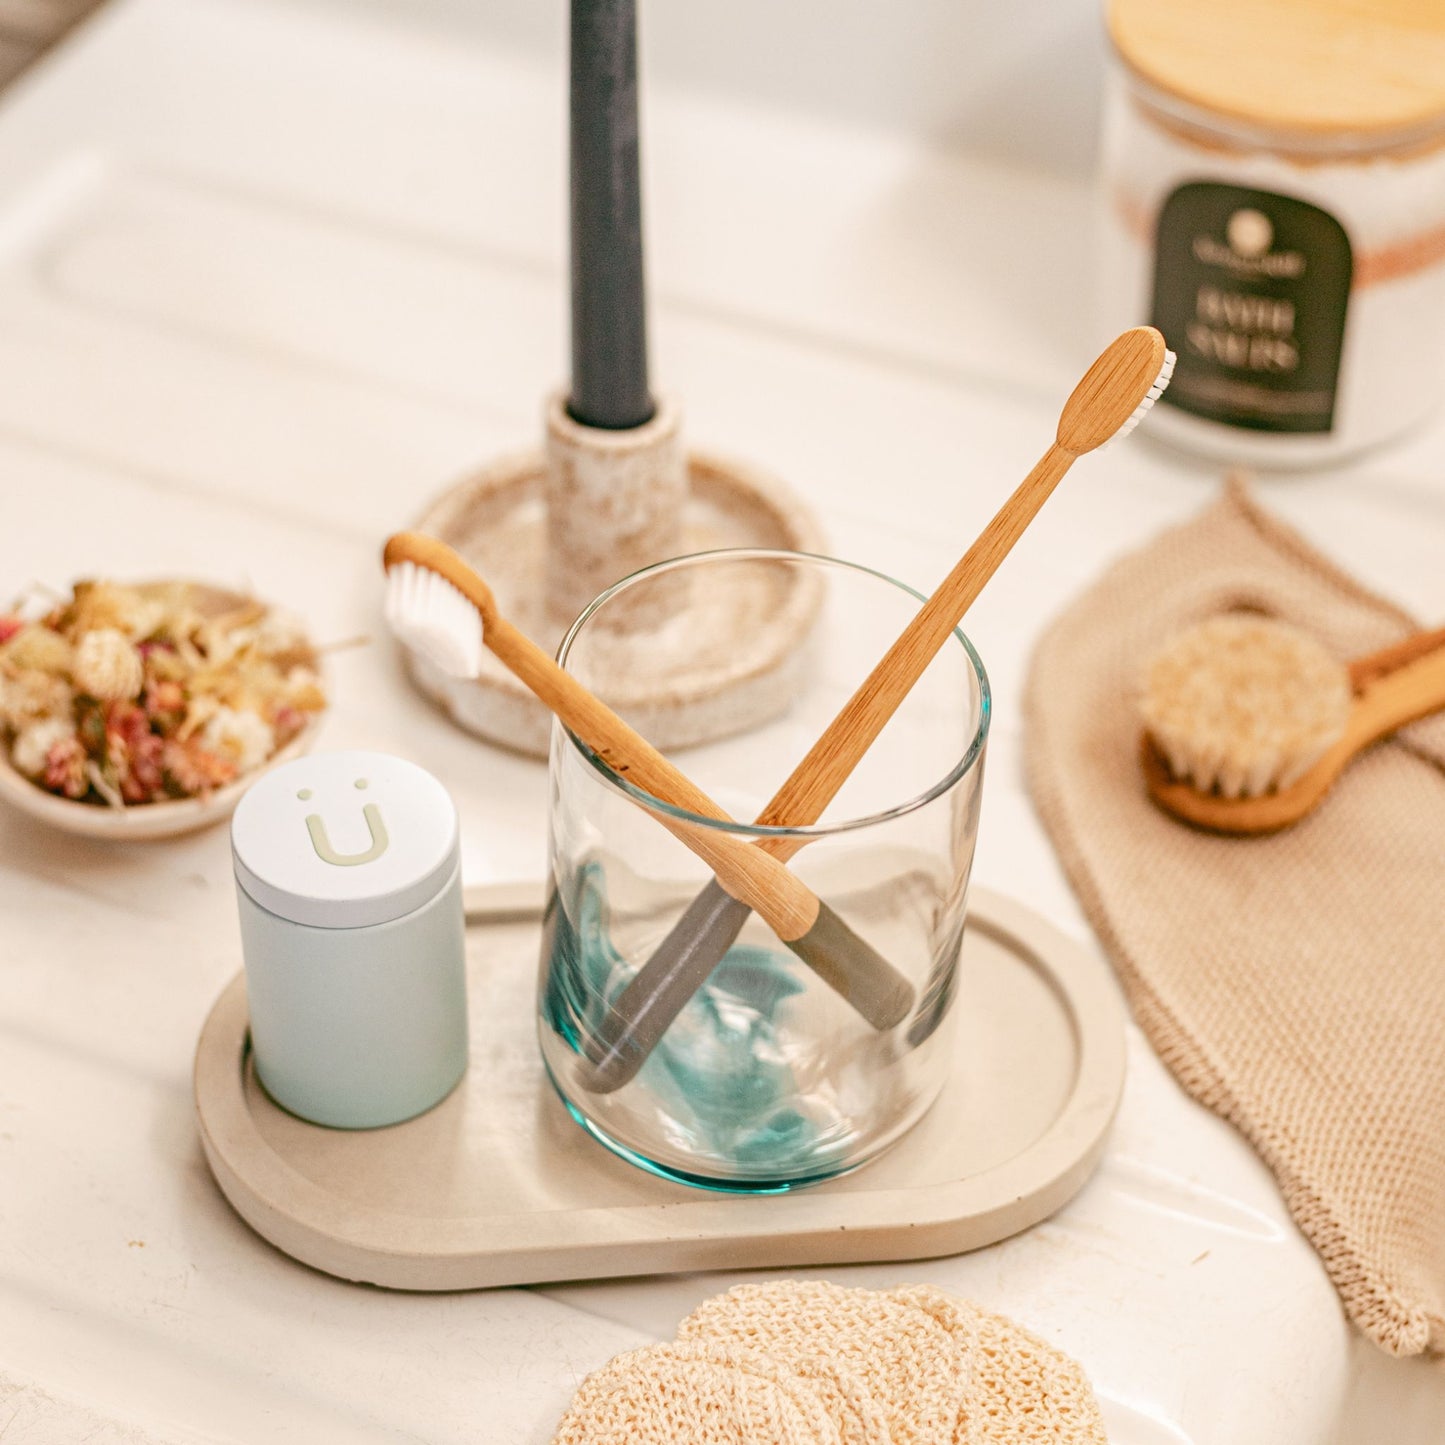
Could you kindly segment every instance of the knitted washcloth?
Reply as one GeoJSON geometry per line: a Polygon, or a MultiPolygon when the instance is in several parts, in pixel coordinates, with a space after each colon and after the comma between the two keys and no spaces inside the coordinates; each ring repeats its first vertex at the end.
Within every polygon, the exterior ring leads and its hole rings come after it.
{"type": "Polygon", "coordinates": [[[1192,830],[1154,807],[1141,780],[1135,693],[1143,660],[1177,630],[1233,609],[1263,612],[1311,632],[1341,660],[1364,655],[1412,631],[1410,619],[1342,573],[1235,487],[1202,515],[1119,561],[1053,623],[1034,655],[1026,698],[1027,756],[1032,796],[1086,912],[1122,979],[1139,1025],[1187,1090],[1238,1128],[1271,1168],[1299,1225],[1318,1251],[1355,1323],[1390,1353],[1445,1353],[1445,725],[1445,715],[1418,722],[1350,763],[1321,805],[1293,828],[1264,837],[1219,837],[1192,830]]]}
{"type": "MultiPolygon", "coordinates": [[[[762,1351],[811,1379],[820,1393],[841,1394],[840,1380],[872,1397],[886,1424],[891,1445],[925,1445],[955,1439],[968,1390],[970,1361],[946,1329],[912,1305],[870,1290],[845,1288],[824,1282],[783,1281],[739,1286],[704,1303],[679,1325],[679,1338],[715,1341],[728,1347],[762,1351]]],[[[869,1438],[852,1431],[846,1438],[858,1440],[869,1438]]]]}
{"type": "Polygon", "coordinates": [[[1080,1365],[1006,1317],[986,1311],[928,1286],[904,1286],[891,1293],[925,1311],[973,1353],[973,1384],[968,1408],[968,1445],[1107,1445],[1107,1438],[1094,1394],[1080,1365]]]}
{"type": "Polygon", "coordinates": [[[656,1345],[620,1355],[584,1380],[554,1438],[553,1445],[763,1445],[839,1445],[839,1435],[817,1397],[790,1370],[762,1356],[705,1345],[656,1345]]]}

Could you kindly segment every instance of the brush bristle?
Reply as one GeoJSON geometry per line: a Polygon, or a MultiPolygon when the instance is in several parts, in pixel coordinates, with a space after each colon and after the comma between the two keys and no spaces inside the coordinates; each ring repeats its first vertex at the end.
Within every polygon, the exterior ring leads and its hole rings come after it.
{"type": "Polygon", "coordinates": [[[1286,788],[1305,774],[1342,735],[1347,724],[1352,696],[1348,669],[1310,635],[1279,621],[1252,614],[1223,614],[1189,628],[1170,639],[1146,666],[1140,700],[1142,719],[1176,779],[1187,780],[1202,793],[1216,791],[1227,798],[1260,796],[1274,788],[1286,788]]]}
{"type": "Polygon", "coordinates": [[[426,568],[408,561],[396,564],[388,571],[385,618],[393,634],[407,647],[422,654],[436,666],[453,677],[468,679],[480,675],[483,646],[483,621],[477,609],[451,582],[426,568]]]}
{"type": "Polygon", "coordinates": [[[1105,446],[1112,446],[1128,436],[1152,407],[1167,387],[1173,374],[1177,359],[1176,353],[1166,349],[1163,364],[1153,384],[1137,407],[1105,446]]]}

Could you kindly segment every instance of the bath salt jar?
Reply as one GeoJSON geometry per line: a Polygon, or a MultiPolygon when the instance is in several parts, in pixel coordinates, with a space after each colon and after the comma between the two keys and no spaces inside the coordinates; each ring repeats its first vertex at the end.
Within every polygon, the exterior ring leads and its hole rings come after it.
{"type": "Polygon", "coordinates": [[[1152,419],[1156,433],[1207,456],[1284,468],[1330,463],[1393,438],[1429,415],[1445,387],[1445,5],[1412,0],[1276,0],[1109,0],[1108,25],[1116,56],[1107,93],[1102,182],[1101,327],[1109,332],[1145,321],[1158,327],[1179,357],[1175,375],[1152,419]]]}

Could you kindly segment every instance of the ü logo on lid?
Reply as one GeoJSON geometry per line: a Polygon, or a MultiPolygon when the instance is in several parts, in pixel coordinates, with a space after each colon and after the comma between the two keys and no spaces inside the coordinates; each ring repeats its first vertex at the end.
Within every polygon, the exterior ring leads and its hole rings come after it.
{"type": "MultiPolygon", "coordinates": [[[[378,804],[368,802],[363,809],[363,816],[367,823],[371,841],[369,848],[349,854],[339,853],[330,841],[324,821],[318,812],[309,814],[305,820],[311,843],[318,857],[328,864],[345,867],[361,865],[375,860],[384,854],[389,844],[389,837],[378,804]]],[[[367,786],[366,779],[358,779],[354,785],[360,790],[367,786]]],[[[310,790],[304,790],[299,796],[304,799],[310,797],[310,790]]]]}

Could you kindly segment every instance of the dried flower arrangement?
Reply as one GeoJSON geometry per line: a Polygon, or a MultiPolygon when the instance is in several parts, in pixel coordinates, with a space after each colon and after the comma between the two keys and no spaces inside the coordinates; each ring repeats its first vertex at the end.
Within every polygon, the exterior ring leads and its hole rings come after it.
{"type": "Polygon", "coordinates": [[[259,767],[300,733],[326,706],[314,650],[296,623],[259,602],[190,582],[127,585],[82,580],[69,598],[37,617],[25,602],[0,615],[0,732],[13,768],[40,787],[68,799],[122,808],[206,795],[259,767]]]}

